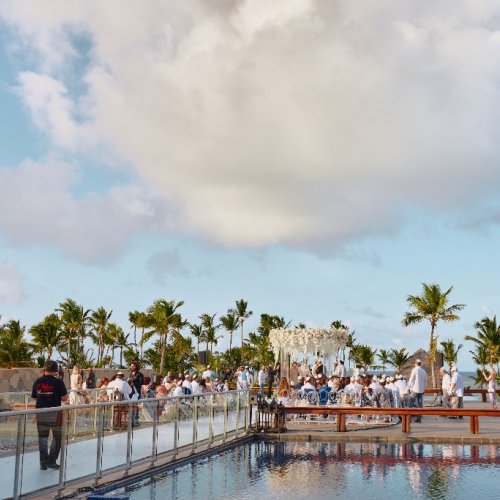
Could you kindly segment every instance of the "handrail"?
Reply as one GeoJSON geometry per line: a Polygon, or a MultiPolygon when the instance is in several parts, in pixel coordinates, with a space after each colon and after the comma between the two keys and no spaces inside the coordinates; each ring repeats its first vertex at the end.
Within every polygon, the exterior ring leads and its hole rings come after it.
{"type": "MultiPolygon", "coordinates": [[[[0,422],[4,422],[11,418],[15,418],[19,421],[15,457],[16,468],[12,485],[13,498],[17,499],[22,495],[57,489],[60,494],[66,487],[66,475],[68,464],[66,457],[68,452],[71,411],[76,416],[81,409],[96,414],[96,421],[101,423],[95,428],[96,434],[90,439],[97,442],[97,454],[95,468],[91,474],[80,472],[77,478],[71,480],[71,484],[80,479],[95,478],[96,484],[103,474],[103,440],[112,439],[116,434],[104,434],[104,417],[106,409],[111,408],[113,412],[119,407],[124,408],[126,421],[125,431],[127,443],[125,456],[121,457],[118,465],[112,467],[112,472],[129,469],[136,464],[141,464],[146,461],[153,465],[159,457],[175,458],[176,453],[188,445],[193,453],[200,447],[210,446],[216,438],[224,443],[229,434],[233,439],[243,430],[248,431],[250,423],[247,414],[250,410],[250,393],[244,389],[224,392],[210,392],[198,394],[134,400],[116,400],[78,405],[66,405],[57,407],[0,412],[0,422]],[[62,411],[63,435],[60,458],[59,481],[46,487],[40,487],[38,483],[35,489],[21,491],[21,482],[20,478],[30,476],[30,472],[26,472],[27,464],[34,461],[23,459],[25,446],[23,428],[29,416],[62,411]],[[138,431],[132,424],[134,407],[141,403],[150,404],[153,410],[153,420],[150,426],[141,426],[138,431]],[[152,433],[148,446],[135,459],[131,451],[134,432],[152,433]],[[175,412],[168,414],[168,421],[159,420],[160,410],[171,407],[186,408],[182,416],[175,412]],[[183,428],[177,423],[181,420],[192,423],[192,432],[186,443],[187,434],[180,434],[185,438],[180,440],[178,434],[183,428]],[[163,428],[163,452],[157,450],[157,434],[159,428],[163,428]],[[203,400],[206,413],[202,419],[198,410],[201,406],[196,402],[203,400]],[[214,415],[218,415],[216,430],[214,423],[214,415]],[[191,406],[178,403],[194,402],[191,406]],[[172,438],[174,445],[172,449],[172,438]]],[[[4,482],[4,486],[11,487],[4,482]]]]}
{"type": "Polygon", "coordinates": [[[181,400],[208,397],[211,395],[220,395],[240,393],[246,393],[246,390],[231,390],[233,391],[217,392],[208,392],[204,393],[178,396],[167,396],[159,398],[143,398],[136,400],[116,400],[75,405],[64,404],[58,407],[44,408],[36,409],[36,408],[21,410],[11,410],[0,413],[0,416],[5,417],[46,412],[79,410],[77,409],[88,410],[91,408],[97,408],[101,406],[132,405],[137,405],[138,403],[160,401],[166,401],[178,399],[181,400]]]}
{"type": "Polygon", "coordinates": [[[388,408],[366,407],[343,407],[321,406],[317,407],[305,406],[302,407],[296,406],[285,407],[285,414],[316,414],[323,415],[325,414],[337,416],[337,432],[346,432],[346,426],[345,415],[393,415],[400,416],[402,421],[402,429],[403,433],[410,433],[411,416],[439,415],[442,416],[466,416],[470,417],[470,432],[473,434],[479,434],[479,417],[500,417],[500,411],[496,409],[456,408],[442,408],[438,407],[416,408],[388,408]]]}

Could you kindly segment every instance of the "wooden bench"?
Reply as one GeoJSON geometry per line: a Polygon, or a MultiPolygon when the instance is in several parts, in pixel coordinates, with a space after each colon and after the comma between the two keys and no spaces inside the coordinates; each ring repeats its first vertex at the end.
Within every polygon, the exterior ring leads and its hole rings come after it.
{"type": "Polygon", "coordinates": [[[452,409],[439,407],[427,408],[385,408],[363,407],[336,407],[322,406],[310,407],[312,406],[298,407],[286,407],[285,411],[286,415],[333,415],[337,416],[336,427],[337,432],[346,432],[346,415],[390,415],[399,416],[401,419],[403,433],[410,433],[411,421],[411,417],[433,415],[452,417],[466,416],[470,418],[470,432],[473,434],[479,434],[479,417],[483,416],[494,417],[500,417],[500,411],[492,409],[472,409],[462,408],[452,409]]]}

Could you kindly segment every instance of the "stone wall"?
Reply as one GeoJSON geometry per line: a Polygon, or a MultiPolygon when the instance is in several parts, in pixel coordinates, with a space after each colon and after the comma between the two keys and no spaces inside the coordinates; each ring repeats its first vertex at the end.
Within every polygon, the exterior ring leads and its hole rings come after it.
{"type": "MultiPolygon", "coordinates": [[[[31,391],[34,381],[41,375],[41,368],[11,368],[9,369],[0,369],[0,393],[11,392],[20,392],[31,391]]],[[[105,377],[110,378],[120,370],[116,369],[93,369],[96,375],[96,380],[105,377]]],[[[154,378],[154,370],[145,368],[140,370],[144,375],[154,378]]],[[[69,371],[65,369],[64,382],[69,389],[69,371]]],[[[85,381],[88,374],[88,369],[84,369],[83,377],[85,381]]],[[[126,376],[129,370],[121,370],[126,376]]]]}

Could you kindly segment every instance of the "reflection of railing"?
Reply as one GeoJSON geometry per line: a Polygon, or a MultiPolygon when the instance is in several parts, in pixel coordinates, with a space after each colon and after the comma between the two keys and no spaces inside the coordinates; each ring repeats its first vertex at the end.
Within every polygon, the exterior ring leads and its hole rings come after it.
{"type": "Polygon", "coordinates": [[[0,431],[3,456],[0,462],[5,479],[0,484],[0,498],[12,496],[17,499],[22,495],[57,489],[60,493],[70,484],[86,479],[94,479],[97,483],[106,471],[130,470],[135,465],[147,462],[153,467],[159,458],[174,459],[178,453],[188,450],[192,452],[240,435],[248,430],[250,425],[249,391],[231,391],[224,393],[205,393],[200,395],[147,399],[135,401],[118,401],[81,405],[67,405],[51,409],[9,411],[0,413],[0,431]],[[62,413],[62,443],[60,455],[60,469],[56,475],[50,471],[42,473],[41,480],[37,482],[35,471],[39,468],[36,414],[56,411],[62,413]],[[140,426],[135,426],[136,411],[141,411],[140,426]],[[112,432],[122,428],[124,432],[112,432]],[[3,439],[10,434],[12,439],[3,439]]]}

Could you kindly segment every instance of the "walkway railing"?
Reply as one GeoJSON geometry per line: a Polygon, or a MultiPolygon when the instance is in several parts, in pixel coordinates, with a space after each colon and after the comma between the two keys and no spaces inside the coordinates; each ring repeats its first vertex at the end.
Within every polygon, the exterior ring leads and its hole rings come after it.
{"type": "Polygon", "coordinates": [[[411,418],[419,416],[434,415],[444,416],[457,418],[465,416],[470,418],[470,433],[475,434],[479,434],[479,417],[500,417],[500,411],[492,409],[483,409],[461,408],[453,409],[436,407],[416,408],[384,408],[362,407],[336,407],[328,406],[320,407],[304,406],[303,407],[295,406],[285,407],[285,415],[311,415],[335,417],[336,432],[347,432],[346,415],[388,416],[396,416],[401,417],[402,433],[411,433],[411,418]]]}
{"type": "Polygon", "coordinates": [[[149,399],[136,401],[118,401],[79,405],[67,405],[52,409],[8,411],[0,413],[0,464],[3,479],[0,483],[0,498],[12,497],[16,499],[24,495],[51,490],[64,491],[67,486],[89,479],[97,484],[106,473],[123,471],[127,473],[134,465],[146,463],[153,467],[158,459],[175,459],[180,452],[194,453],[199,449],[224,442],[246,433],[250,425],[250,403],[248,391],[230,391],[225,393],[207,393],[200,395],[149,399]],[[59,470],[40,470],[36,414],[59,411],[62,418],[62,439],[59,470]],[[139,413],[139,426],[134,418],[139,413]]]}

